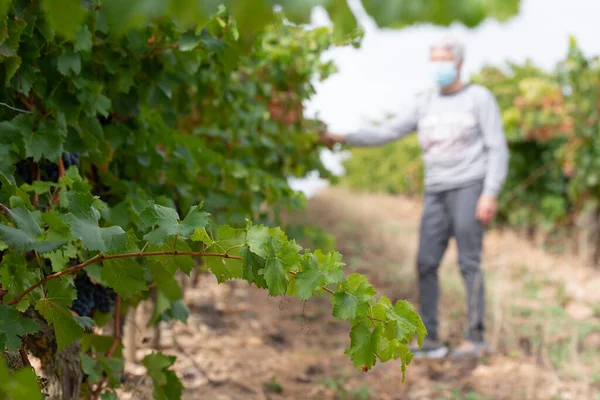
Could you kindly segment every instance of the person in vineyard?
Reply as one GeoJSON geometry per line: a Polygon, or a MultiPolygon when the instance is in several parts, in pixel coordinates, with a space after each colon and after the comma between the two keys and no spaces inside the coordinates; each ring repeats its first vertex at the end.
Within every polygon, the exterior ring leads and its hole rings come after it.
{"type": "Polygon", "coordinates": [[[378,146],[397,140],[417,130],[425,168],[425,194],[417,261],[420,311],[429,335],[421,348],[415,345],[412,349],[417,357],[438,358],[445,357],[450,350],[438,340],[438,300],[439,296],[438,269],[451,235],[455,238],[458,249],[458,260],[467,291],[468,324],[466,338],[463,343],[452,350],[451,357],[481,356],[487,349],[484,339],[484,276],[480,266],[485,227],[494,219],[497,209],[497,198],[507,175],[509,155],[498,105],[492,93],[484,87],[474,84],[465,84],[459,79],[464,55],[464,45],[454,36],[446,36],[431,47],[430,58],[432,76],[438,88],[418,95],[413,104],[387,124],[344,135],[329,133],[323,135],[322,140],[326,146],[343,143],[353,146],[378,146]]]}

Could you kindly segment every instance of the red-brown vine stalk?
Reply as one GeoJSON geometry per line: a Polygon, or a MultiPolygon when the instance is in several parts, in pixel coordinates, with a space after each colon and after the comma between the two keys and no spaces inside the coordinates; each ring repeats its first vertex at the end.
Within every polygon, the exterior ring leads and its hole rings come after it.
{"type": "Polygon", "coordinates": [[[47,276],[32,285],[27,289],[10,300],[5,304],[12,305],[17,303],[23,298],[37,288],[51,280],[77,272],[90,265],[101,262],[114,259],[147,257],[160,256],[185,256],[208,257],[217,257],[241,260],[241,257],[222,253],[192,252],[183,252],[174,250],[173,251],[140,252],[109,255],[104,255],[100,254],[84,262],[56,273],[47,276]]]}

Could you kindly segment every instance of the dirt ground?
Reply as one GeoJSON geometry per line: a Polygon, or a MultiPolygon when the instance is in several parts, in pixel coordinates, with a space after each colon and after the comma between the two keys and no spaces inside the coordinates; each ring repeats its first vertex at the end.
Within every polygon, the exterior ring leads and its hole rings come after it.
{"type": "MultiPolygon", "coordinates": [[[[349,326],[331,317],[331,304],[327,294],[303,304],[296,299],[269,298],[266,293],[243,282],[230,282],[220,285],[209,275],[202,275],[200,284],[185,294],[191,311],[188,324],[163,325],[161,351],[179,356],[175,368],[185,387],[184,399],[466,399],[472,400],[493,399],[600,399],[600,271],[580,265],[574,257],[549,255],[513,233],[492,232],[486,237],[484,261],[487,283],[487,339],[494,350],[491,356],[476,362],[463,362],[414,360],[408,369],[406,381],[402,383],[399,361],[378,365],[367,373],[357,371],[343,351],[349,342],[349,326]]],[[[338,250],[344,255],[347,271],[365,273],[381,295],[416,301],[414,263],[420,207],[418,201],[391,196],[350,193],[341,188],[331,188],[309,201],[306,212],[298,218],[326,229],[335,236],[338,250]]],[[[457,345],[462,339],[465,313],[463,286],[456,260],[455,248],[451,246],[441,269],[442,295],[440,306],[441,323],[440,336],[451,345],[457,345]]],[[[151,399],[151,389],[140,364],[129,364],[125,367],[131,378],[121,391],[121,398],[151,399]]],[[[152,350],[146,347],[137,351],[138,360],[152,350]]],[[[148,346],[148,341],[140,334],[140,346],[148,346]]]]}

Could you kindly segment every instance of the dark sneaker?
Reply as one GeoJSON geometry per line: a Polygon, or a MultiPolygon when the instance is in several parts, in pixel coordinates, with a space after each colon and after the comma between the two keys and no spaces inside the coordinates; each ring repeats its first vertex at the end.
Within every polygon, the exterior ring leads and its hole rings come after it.
{"type": "Polygon", "coordinates": [[[425,338],[423,344],[421,348],[418,347],[418,343],[415,341],[408,345],[415,358],[426,359],[439,359],[443,358],[447,355],[449,351],[448,347],[437,341],[425,338]]]}
{"type": "Polygon", "coordinates": [[[485,342],[481,342],[465,341],[451,352],[450,356],[455,359],[462,358],[478,358],[488,354],[489,352],[489,346],[485,342]]]}

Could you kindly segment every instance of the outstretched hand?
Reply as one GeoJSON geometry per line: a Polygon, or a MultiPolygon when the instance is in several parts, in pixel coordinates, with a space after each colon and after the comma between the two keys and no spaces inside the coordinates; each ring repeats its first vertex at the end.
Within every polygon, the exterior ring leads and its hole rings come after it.
{"type": "Polygon", "coordinates": [[[330,133],[326,133],[321,136],[320,140],[323,145],[329,148],[332,148],[335,144],[340,143],[344,143],[345,138],[344,135],[330,133]]]}

